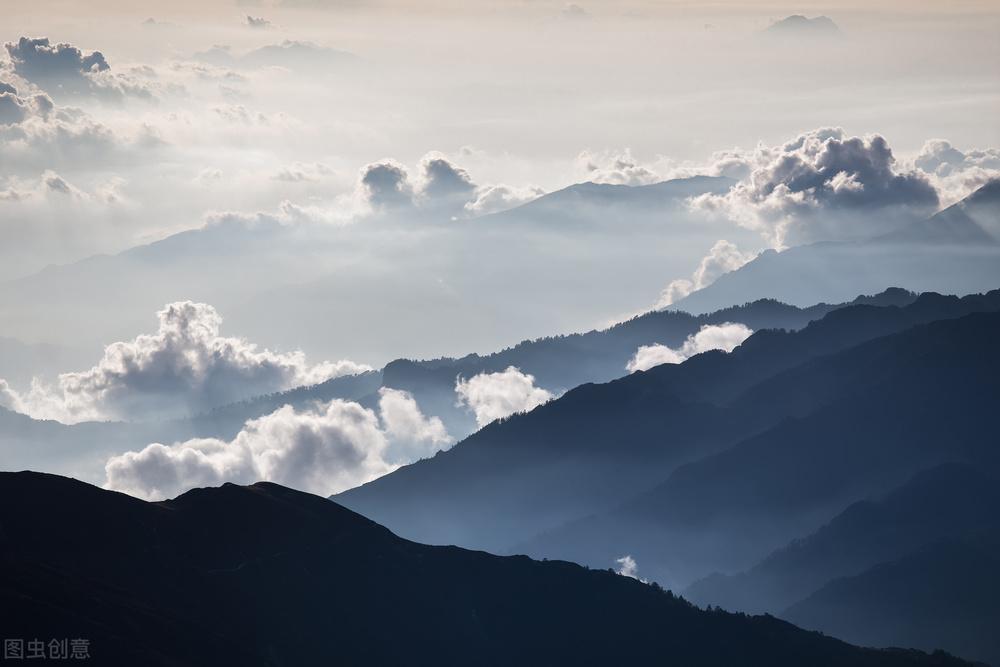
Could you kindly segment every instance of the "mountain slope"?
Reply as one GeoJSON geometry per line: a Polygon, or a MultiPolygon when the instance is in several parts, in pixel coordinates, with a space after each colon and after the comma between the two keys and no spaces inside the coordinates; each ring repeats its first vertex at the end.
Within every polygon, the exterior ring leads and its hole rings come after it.
{"type": "MultiPolygon", "coordinates": [[[[678,587],[713,572],[745,569],[796,536],[811,532],[856,500],[891,490],[921,469],[951,461],[970,462],[994,471],[1000,469],[1000,452],[992,445],[993,415],[1000,400],[1000,379],[990,370],[1000,364],[994,341],[1000,333],[1000,313],[983,313],[921,326],[813,361],[805,385],[795,372],[787,377],[798,393],[815,394],[820,404],[804,416],[787,419],[729,449],[677,469],[664,482],[606,514],[582,519],[521,546],[528,555],[569,558],[583,563],[604,563],[626,552],[634,556],[647,576],[678,587]],[[831,382],[844,388],[833,397],[826,393],[831,382]]],[[[754,405],[771,405],[766,393],[754,405]]]]}
{"type": "Polygon", "coordinates": [[[960,661],[941,654],[860,649],[821,635],[803,632],[777,619],[701,611],[656,588],[607,572],[594,572],[565,562],[540,563],[521,557],[504,558],[453,548],[424,546],[400,539],[381,527],[326,500],[270,484],[195,490],[166,503],[146,503],[67,479],[33,473],[0,474],[0,620],[7,636],[88,637],[92,659],[103,665],[318,665],[322,664],[411,665],[566,665],[647,664],[666,661],[695,666],[780,665],[960,665],[960,661]]]}
{"type": "Polygon", "coordinates": [[[777,613],[837,578],[857,575],[878,564],[896,560],[924,545],[944,538],[988,531],[1000,534],[1000,485],[997,478],[977,468],[963,464],[947,464],[920,473],[884,498],[860,501],[850,506],[813,534],[795,541],[775,552],[746,572],[729,576],[715,574],[685,589],[685,596],[697,603],[719,605],[731,610],[777,613]]]}
{"type": "MultiPolygon", "coordinates": [[[[570,520],[606,510],[667,478],[676,466],[703,458],[776,425],[790,415],[808,413],[831,401],[820,380],[803,390],[788,391],[795,401],[761,401],[729,406],[754,386],[806,362],[927,321],[1000,308],[1000,291],[981,297],[956,298],[925,294],[905,308],[857,306],[837,310],[797,332],[764,331],[754,335],[730,354],[706,352],[678,365],[664,365],[602,385],[583,385],[533,412],[490,425],[449,450],[338,496],[336,500],[375,519],[406,536],[431,543],[454,543],[495,550],[505,549],[570,520]]],[[[841,366],[833,364],[826,375],[842,374],[841,366]]],[[[619,549],[613,541],[602,543],[602,549],[619,549]]],[[[611,560],[584,560],[606,566],[611,560]]]]}
{"type": "Polygon", "coordinates": [[[791,248],[782,252],[767,251],[739,269],[722,276],[714,283],[676,302],[670,308],[695,313],[712,311],[727,304],[750,301],[767,296],[788,303],[802,305],[819,301],[837,302],[859,293],[869,293],[886,285],[899,285],[911,290],[961,294],[978,292],[1000,284],[1000,180],[985,185],[960,203],[891,236],[860,242],[827,242],[791,248]]]}
{"type": "MultiPolygon", "coordinates": [[[[556,393],[586,382],[602,382],[624,375],[626,364],[639,346],[657,343],[678,346],[703,325],[737,320],[755,329],[774,328],[798,329],[845,304],[819,304],[802,309],[767,299],[699,316],[669,311],[649,312],[603,330],[524,341],[497,353],[427,361],[395,360],[379,371],[336,378],[321,384],[250,399],[184,419],[131,424],[119,423],[64,425],[54,422],[40,422],[0,409],[0,440],[6,469],[38,468],[98,483],[103,480],[106,457],[155,442],[170,443],[196,437],[234,438],[248,419],[258,418],[288,403],[298,409],[335,398],[355,401],[376,410],[379,399],[378,389],[383,386],[410,391],[425,414],[442,417],[451,435],[459,440],[478,429],[472,412],[456,404],[455,383],[457,376],[468,378],[479,373],[501,371],[511,365],[535,376],[537,384],[556,393]]],[[[856,298],[852,303],[908,305],[917,297],[901,289],[890,289],[876,295],[856,298]]]]}
{"type": "Polygon", "coordinates": [[[996,603],[1000,596],[1000,533],[994,532],[942,539],[897,560],[881,564],[861,574],[833,581],[784,612],[782,616],[807,627],[818,628],[869,646],[887,645],[901,642],[920,647],[942,647],[968,658],[1000,665],[1000,606],[996,603]]]}

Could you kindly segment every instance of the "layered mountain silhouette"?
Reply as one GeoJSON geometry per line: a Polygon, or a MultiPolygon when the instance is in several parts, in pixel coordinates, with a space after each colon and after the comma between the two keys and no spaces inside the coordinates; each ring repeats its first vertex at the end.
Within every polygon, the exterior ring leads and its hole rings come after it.
{"type": "Polygon", "coordinates": [[[546,195],[527,205],[474,220],[464,219],[463,210],[431,211],[413,206],[348,225],[298,223],[280,212],[250,216],[223,216],[206,225],[118,253],[48,268],[16,280],[0,282],[0,315],[5,319],[4,335],[92,349],[147,331],[154,312],[173,301],[188,299],[212,304],[225,318],[224,330],[272,348],[305,350],[312,358],[351,359],[379,366],[394,357],[432,358],[462,349],[489,350],[526,337],[576,330],[642,310],[655,301],[662,286],[672,277],[690,274],[698,260],[721,237],[748,249],[761,244],[756,233],[724,223],[698,221],[682,202],[693,193],[725,191],[732,183],[728,179],[701,177],[645,186],[580,184],[546,195]]]}
{"type": "Polygon", "coordinates": [[[870,646],[901,643],[919,647],[946,646],[964,656],[996,663],[1000,655],[1000,643],[990,631],[1000,617],[995,601],[1000,588],[996,550],[981,536],[1000,536],[1000,484],[995,474],[967,464],[951,463],[923,471],[886,496],[853,504],[816,532],[787,544],[747,571],[733,576],[713,575],[695,583],[683,593],[694,602],[759,613],[771,612],[870,646]]]}
{"type": "Polygon", "coordinates": [[[267,483],[195,490],[167,502],[147,503],[65,478],[24,472],[0,474],[0,617],[6,637],[67,637],[88,639],[91,659],[101,665],[305,665],[338,664],[393,665],[588,665],[673,663],[698,666],[772,665],[945,666],[966,664],[945,654],[857,648],[821,634],[803,631],[779,619],[701,610],[663,590],[607,571],[592,571],[566,562],[537,562],[524,557],[499,557],[452,547],[428,547],[401,539],[382,527],[327,500],[267,483]]]}
{"type": "Polygon", "coordinates": [[[639,346],[657,343],[678,346],[703,325],[737,321],[756,329],[798,329],[830,312],[850,304],[907,305],[917,296],[897,287],[872,296],[861,296],[846,304],[818,304],[803,309],[767,299],[698,316],[670,311],[649,312],[603,330],[528,340],[493,354],[419,361],[401,359],[388,363],[383,369],[354,376],[339,377],[323,383],[241,401],[188,418],[140,423],[113,423],[65,425],[54,422],[39,422],[0,408],[0,442],[4,443],[7,465],[12,468],[36,468],[69,473],[94,481],[101,480],[106,457],[153,442],[167,443],[199,437],[233,438],[248,420],[263,416],[286,404],[302,409],[324,400],[339,399],[356,401],[369,408],[377,407],[380,386],[411,391],[425,414],[442,417],[451,435],[459,440],[478,429],[472,412],[456,404],[455,383],[458,376],[469,378],[479,373],[501,371],[511,365],[533,375],[540,386],[557,393],[587,382],[605,382],[624,375],[626,364],[639,346]]]}
{"type": "Polygon", "coordinates": [[[782,252],[766,251],[736,271],[721,276],[715,283],[676,302],[671,308],[694,313],[708,312],[729,304],[750,301],[767,296],[792,304],[804,305],[818,301],[840,302],[860,293],[870,293],[886,285],[902,285],[912,290],[964,294],[991,289],[1000,281],[1000,182],[992,180],[964,200],[923,221],[917,221],[895,233],[866,241],[848,242],[825,242],[791,248],[782,252]]]}
{"type": "MultiPolygon", "coordinates": [[[[602,385],[586,384],[529,413],[491,424],[449,450],[338,496],[338,501],[373,518],[408,537],[434,543],[454,543],[502,551],[568,521],[607,509],[666,479],[679,466],[722,451],[751,436],[772,429],[789,429],[788,417],[807,415],[854,391],[852,369],[871,384],[877,381],[868,349],[845,352],[845,359],[830,359],[816,370],[783,373],[872,339],[901,332],[920,323],[1000,308],[1000,291],[963,299],[926,294],[904,308],[859,305],[837,310],[797,332],[761,331],[728,355],[720,352],[701,354],[680,365],[664,365],[602,385]],[[779,376],[783,377],[760,393],[753,388],[779,376]],[[779,392],[784,400],[768,399],[779,392]]],[[[602,548],[601,554],[572,552],[586,561],[607,564],[613,556],[602,551],[625,548],[595,532],[591,536],[602,548]]],[[[883,362],[887,372],[898,371],[890,354],[883,362]]]]}
{"type": "Polygon", "coordinates": [[[994,527],[990,532],[945,538],[925,546],[897,560],[878,565],[858,575],[833,581],[781,614],[786,618],[810,628],[818,628],[866,645],[884,645],[902,641],[912,646],[944,646],[969,658],[1000,665],[1000,644],[996,630],[1000,622],[997,599],[1000,594],[1000,536],[994,527]]]}

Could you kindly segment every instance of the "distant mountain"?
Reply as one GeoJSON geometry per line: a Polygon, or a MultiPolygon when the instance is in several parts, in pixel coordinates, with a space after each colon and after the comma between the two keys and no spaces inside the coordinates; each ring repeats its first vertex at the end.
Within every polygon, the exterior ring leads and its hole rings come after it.
{"type": "Polygon", "coordinates": [[[224,330],[278,350],[303,349],[312,359],[351,359],[378,367],[395,357],[432,358],[462,349],[491,350],[515,340],[590,327],[648,308],[668,279],[689,274],[713,244],[723,237],[747,250],[760,246],[759,235],[723,221],[700,221],[682,203],[691,194],[723,191],[732,184],[726,179],[700,177],[645,186],[579,184],[514,209],[475,219],[457,218],[454,210],[432,212],[415,206],[348,225],[298,222],[303,212],[223,216],[207,225],[113,255],[99,256],[0,283],[0,318],[5,336],[92,349],[148,331],[155,312],[169,302],[188,299],[211,303],[224,318],[224,330]]]}
{"type": "Polygon", "coordinates": [[[650,213],[661,214],[684,205],[686,198],[703,194],[723,194],[737,183],[734,179],[723,177],[696,176],[670,180],[653,184],[636,186],[586,182],[577,184],[549,193],[516,208],[479,218],[476,224],[569,224],[580,225],[585,223],[620,224],[633,221],[637,209],[650,213]]]}
{"type": "Polygon", "coordinates": [[[831,520],[850,503],[893,489],[921,469],[949,462],[967,462],[995,473],[1000,470],[1000,452],[992,445],[993,415],[1000,400],[1000,379],[990,369],[1000,365],[1000,352],[993,343],[1000,332],[1000,313],[990,312],[923,325],[808,362],[749,390],[731,406],[748,414],[786,404],[785,396],[797,397],[784,408],[791,416],[725,450],[674,470],[665,481],[606,513],[576,521],[520,546],[529,555],[566,558],[585,563],[602,563],[627,552],[642,565],[646,576],[679,588],[712,572],[738,571],[750,567],[775,549],[831,520]]]}
{"type": "Polygon", "coordinates": [[[784,612],[782,616],[809,628],[819,628],[867,646],[892,645],[904,641],[908,646],[946,648],[968,658],[1000,665],[1000,604],[1000,532],[992,532],[941,539],[897,560],[881,564],[861,574],[833,581],[784,612]]]}
{"type": "Polygon", "coordinates": [[[804,35],[816,36],[817,35],[825,36],[840,35],[840,29],[833,20],[826,16],[818,16],[810,18],[802,15],[791,15],[775,22],[767,28],[766,32],[773,35],[789,36],[804,35]]]}
{"type": "MultiPolygon", "coordinates": [[[[302,409],[318,401],[328,401],[335,398],[356,401],[369,408],[377,408],[380,386],[410,391],[425,414],[442,417],[451,435],[459,440],[478,429],[472,413],[456,404],[455,383],[457,376],[468,378],[483,372],[497,372],[513,365],[535,376],[539,385],[556,393],[587,382],[603,382],[624,375],[626,364],[639,346],[657,343],[677,346],[703,325],[737,320],[756,330],[770,328],[797,329],[846,304],[820,304],[801,309],[771,300],[763,300],[701,316],[669,311],[649,312],[603,330],[524,341],[497,353],[425,361],[395,360],[379,371],[336,378],[318,385],[253,398],[184,419],[128,424],[83,424],[68,426],[52,422],[39,422],[0,409],[0,443],[4,448],[6,469],[43,468],[52,472],[72,474],[91,482],[102,481],[106,457],[155,442],[170,443],[196,437],[234,438],[248,419],[258,418],[286,404],[302,409]]],[[[907,305],[917,297],[905,290],[890,289],[876,295],[857,297],[852,304],[907,305]]]]}
{"type": "Polygon", "coordinates": [[[773,666],[946,666],[967,664],[941,653],[857,648],[821,634],[805,632],[772,617],[756,617],[701,610],[656,587],[606,571],[593,571],[565,562],[536,562],[523,557],[501,557],[449,547],[429,547],[400,539],[382,527],[331,502],[269,483],[195,490],[168,502],[147,503],[65,478],[26,472],[0,474],[0,622],[7,637],[86,638],[89,657],[100,665],[528,665],[587,665],[676,663],[698,667],[773,666]]]}
{"type": "Polygon", "coordinates": [[[1000,484],[997,477],[971,465],[952,463],[923,471],[886,496],[854,503],[813,534],[793,541],[745,572],[729,576],[715,574],[697,582],[685,590],[685,596],[698,604],[720,605],[727,609],[759,613],[767,611],[777,613],[804,598],[834,579],[858,575],[876,565],[896,560],[925,545],[946,538],[984,532],[1000,533],[1000,484]]]}
{"type": "Polygon", "coordinates": [[[985,185],[961,202],[924,221],[919,221],[891,235],[860,242],[827,242],[791,248],[782,252],[766,251],[740,269],[721,276],[715,283],[676,302],[669,308],[695,313],[708,312],[730,304],[768,297],[792,304],[803,305],[819,301],[838,302],[860,293],[870,293],[887,285],[899,285],[911,290],[961,294],[980,292],[1000,283],[1000,180],[985,185]]]}
{"type": "MultiPolygon", "coordinates": [[[[864,350],[843,359],[832,357],[823,367],[797,375],[791,371],[817,359],[928,321],[1000,309],[1000,291],[981,297],[956,298],[925,294],[905,308],[858,305],[837,310],[797,332],[765,331],[757,333],[729,355],[720,352],[701,354],[679,365],[664,365],[602,385],[586,384],[533,411],[488,426],[451,449],[335,497],[338,501],[379,521],[408,537],[434,543],[452,543],[502,551],[565,523],[608,510],[667,479],[678,466],[710,456],[769,429],[776,429],[782,446],[792,446],[789,416],[808,415],[853,393],[859,376],[870,386],[903,370],[893,364],[893,353],[880,361],[864,350]],[[758,393],[753,388],[773,378],[776,384],[758,393]],[[787,370],[790,374],[784,382],[776,379],[787,370]]],[[[592,531],[582,524],[573,536],[531,543],[540,555],[559,553],[603,566],[627,551],[628,545],[610,537],[619,532],[602,524],[592,531]]],[[[758,547],[766,550],[742,566],[749,565],[796,534],[804,532],[797,516],[792,526],[758,547]]],[[[831,412],[801,429],[814,428],[827,439],[836,437],[828,422],[844,416],[831,412]]],[[[684,500],[707,510],[735,496],[718,489],[711,499],[684,500]]],[[[730,554],[735,558],[750,558],[750,548],[730,554]]],[[[727,475],[748,464],[741,458],[727,475]]],[[[842,506],[823,509],[828,518],[842,506]]],[[[709,574],[692,570],[684,578],[709,574]]],[[[716,482],[708,478],[706,488],[716,488],[716,482]]],[[[852,416],[837,429],[855,422],[852,416]]],[[[709,567],[711,557],[698,567],[709,567]]],[[[760,460],[772,461],[773,453],[760,460]]]]}
{"type": "Polygon", "coordinates": [[[651,311],[602,330],[529,340],[489,355],[472,354],[458,358],[446,358],[424,361],[401,359],[390,362],[382,371],[382,385],[410,391],[427,413],[443,417],[453,435],[464,438],[476,429],[470,413],[455,404],[454,386],[457,376],[468,378],[480,373],[499,372],[512,365],[534,376],[538,385],[556,393],[587,383],[607,382],[625,374],[626,365],[640,346],[658,344],[677,347],[703,326],[737,321],[754,330],[775,329],[797,330],[835,310],[851,305],[907,306],[918,296],[900,288],[891,288],[873,296],[859,296],[847,303],[815,305],[799,308],[768,299],[722,309],[708,314],[696,316],[674,311],[651,311]]]}

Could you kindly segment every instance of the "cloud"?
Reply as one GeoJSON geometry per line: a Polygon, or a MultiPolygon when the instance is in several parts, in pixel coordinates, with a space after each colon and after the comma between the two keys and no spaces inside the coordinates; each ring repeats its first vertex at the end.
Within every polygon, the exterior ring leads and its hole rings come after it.
{"type": "Polygon", "coordinates": [[[422,177],[422,183],[418,193],[424,198],[430,200],[450,200],[458,198],[464,203],[468,201],[474,194],[476,187],[469,175],[465,170],[454,165],[442,155],[431,153],[422,159],[419,166],[422,177]]]}
{"type": "Polygon", "coordinates": [[[417,178],[413,182],[405,166],[395,160],[387,159],[367,165],[361,171],[356,196],[362,205],[375,212],[384,212],[405,209],[412,209],[439,214],[476,216],[508,209],[536,198],[545,192],[533,186],[519,188],[501,184],[477,184],[466,170],[458,166],[441,153],[431,151],[421,159],[417,167],[417,178]]]}
{"type": "Polygon", "coordinates": [[[380,391],[379,415],[355,402],[335,400],[302,411],[287,405],[266,416],[249,421],[231,442],[214,439],[195,439],[171,445],[153,443],[143,449],[112,457],[106,464],[106,487],[149,499],[172,497],[191,488],[231,482],[244,484],[263,479],[322,495],[333,494],[364,483],[387,473],[399,466],[430,455],[453,442],[438,417],[426,418],[408,392],[385,388],[380,391]]]}
{"type": "Polygon", "coordinates": [[[408,463],[430,455],[442,448],[454,442],[441,419],[437,417],[425,417],[413,396],[405,391],[384,387],[379,390],[379,410],[384,430],[390,444],[388,455],[389,460],[400,461],[408,463]]]}
{"type": "Polygon", "coordinates": [[[522,372],[513,365],[503,371],[495,373],[480,373],[467,380],[460,378],[456,381],[455,390],[458,397],[458,404],[467,406],[474,412],[478,426],[482,427],[491,422],[517,413],[526,412],[553,399],[555,395],[546,390],[535,386],[535,377],[522,372]]]}
{"type": "Polygon", "coordinates": [[[887,141],[882,136],[848,137],[841,128],[822,128],[802,134],[781,146],[769,147],[762,144],[746,159],[751,167],[749,176],[724,195],[707,194],[694,198],[693,208],[720,214],[760,233],[777,248],[792,243],[871,236],[899,227],[900,223],[931,214],[938,205],[937,193],[925,174],[918,171],[899,171],[887,141]]]}
{"type": "Polygon", "coordinates": [[[638,568],[637,563],[632,556],[627,554],[622,557],[615,559],[615,563],[619,566],[617,572],[619,575],[635,579],[645,583],[645,580],[640,579],[638,576],[638,568]]]}
{"type": "Polygon", "coordinates": [[[356,403],[335,400],[317,409],[299,412],[287,405],[268,415],[249,421],[231,443],[215,439],[196,439],[168,446],[154,442],[138,452],[130,452],[110,458],[106,465],[106,487],[148,499],[171,497],[197,486],[212,486],[227,482],[246,484],[262,479],[320,494],[333,494],[382,475],[393,469],[382,457],[387,445],[375,414],[356,403]]]}
{"type": "MultiPolygon", "coordinates": [[[[193,59],[218,66],[249,68],[281,67],[288,69],[324,73],[331,67],[355,60],[355,56],[348,52],[319,45],[311,42],[290,40],[286,40],[280,43],[268,45],[240,54],[234,53],[230,47],[225,45],[216,45],[205,51],[194,54],[193,59]]],[[[247,24],[253,27],[269,27],[252,25],[250,21],[252,17],[247,16],[247,24]]]]}
{"type": "Polygon", "coordinates": [[[60,374],[54,387],[35,380],[29,392],[16,399],[15,409],[37,418],[48,418],[70,423],[86,420],[113,419],[136,419],[193,413],[252,396],[321,382],[334,377],[366,371],[369,367],[346,360],[309,365],[302,352],[280,353],[263,350],[243,339],[220,336],[221,317],[211,305],[187,301],[169,304],[157,313],[159,328],[155,334],[143,334],[131,341],[114,343],[106,347],[103,358],[87,371],[60,374]]]}
{"type": "Polygon", "coordinates": [[[590,18],[589,12],[583,7],[575,3],[567,3],[560,13],[561,18],[568,20],[581,20],[590,18]]]}
{"type": "Polygon", "coordinates": [[[364,197],[371,206],[376,209],[395,208],[411,205],[413,201],[413,189],[409,182],[409,176],[404,166],[394,160],[389,159],[364,166],[360,179],[360,185],[364,197]]]}
{"type": "Polygon", "coordinates": [[[988,182],[1000,178],[1000,149],[991,148],[983,149],[975,149],[964,152],[956,148],[948,141],[940,139],[931,139],[926,142],[914,160],[914,166],[927,174],[937,189],[944,205],[949,205],[964,198],[988,182]]]}
{"type": "Polygon", "coordinates": [[[650,166],[640,164],[632,155],[630,149],[617,152],[607,151],[600,153],[596,153],[589,151],[582,151],[577,158],[577,164],[586,174],[589,181],[596,183],[627,185],[631,186],[652,184],[663,180],[660,175],[650,166]]]}
{"type": "Polygon", "coordinates": [[[32,38],[22,36],[16,43],[10,42],[5,44],[14,72],[22,78],[35,84],[53,95],[66,94],[72,95],[95,94],[101,97],[119,99],[127,95],[149,98],[153,98],[151,90],[128,76],[110,73],[111,67],[100,50],[87,53],[68,43],[52,44],[48,37],[32,38]]]}
{"type": "Polygon", "coordinates": [[[743,252],[734,244],[724,239],[716,242],[706,256],[702,258],[690,279],[678,279],[673,281],[663,290],[655,307],[658,309],[667,307],[696,290],[701,289],[713,283],[717,278],[725,273],[738,269],[756,257],[755,253],[743,252]]]}
{"type": "Polygon", "coordinates": [[[754,332],[741,323],[726,322],[720,325],[703,325],[698,332],[689,336],[678,349],[659,344],[640,346],[633,357],[626,366],[628,372],[644,371],[662,364],[678,364],[693,356],[709,350],[722,350],[728,353],[741,344],[754,332]]]}
{"type": "Polygon", "coordinates": [[[482,186],[477,189],[475,199],[466,203],[463,207],[467,213],[473,216],[479,216],[511,209],[531,201],[545,194],[544,190],[538,187],[530,186],[519,188],[499,184],[482,186]]]}

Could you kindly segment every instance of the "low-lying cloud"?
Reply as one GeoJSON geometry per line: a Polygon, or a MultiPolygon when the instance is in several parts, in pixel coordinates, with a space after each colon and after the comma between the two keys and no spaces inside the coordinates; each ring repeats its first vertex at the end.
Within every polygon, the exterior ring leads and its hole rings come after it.
{"type": "Polygon", "coordinates": [[[7,407],[37,418],[55,419],[67,423],[89,420],[130,420],[188,414],[256,395],[317,383],[336,377],[371,370],[368,366],[344,360],[309,365],[301,351],[281,353],[258,349],[256,345],[240,338],[220,336],[222,318],[212,305],[190,302],[171,303],[157,313],[159,325],[157,333],[140,335],[131,341],[113,343],[106,347],[103,358],[90,370],[61,374],[53,386],[35,380],[29,392],[6,397],[7,407]]]}
{"type": "Polygon", "coordinates": [[[501,372],[477,374],[468,380],[460,378],[456,381],[455,389],[459,404],[468,407],[475,415],[477,424],[480,428],[493,421],[518,413],[527,412],[555,398],[555,394],[536,386],[534,376],[521,372],[517,367],[511,366],[501,372]]]}
{"type": "Polygon", "coordinates": [[[702,258],[690,279],[677,279],[673,281],[663,290],[655,308],[664,308],[687,296],[694,291],[701,289],[711,284],[723,274],[738,269],[753,259],[757,254],[749,252],[743,252],[733,243],[723,239],[716,242],[706,256],[702,258]]]}
{"type": "Polygon", "coordinates": [[[633,357],[626,366],[627,372],[645,371],[662,364],[678,364],[695,355],[711,350],[722,350],[728,353],[744,342],[754,331],[740,323],[727,322],[720,325],[703,325],[698,332],[689,336],[679,348],[673,348],[659,344],[640,346],[633,357]]]}
{"type": "Polygon", "coordinates": [[[249,421],[235,438],[228,442],[212,438],[194,439],[171,445],[153,443],[139,451],[127,452],[109,459],[105,467],[107,488],[152,500],[172,497],[195,487],[218,485],[227,482],[245,484],[263,480],[322,495],[334,494],[364,483],[390,472],[399,466],[433,454],[452,442],[439,418],[426,418],[408,392],[384,388],[379,401],[379,415],[355,402],[336,400],[301,411],[287,405],[268,415],[249,421]]]}

